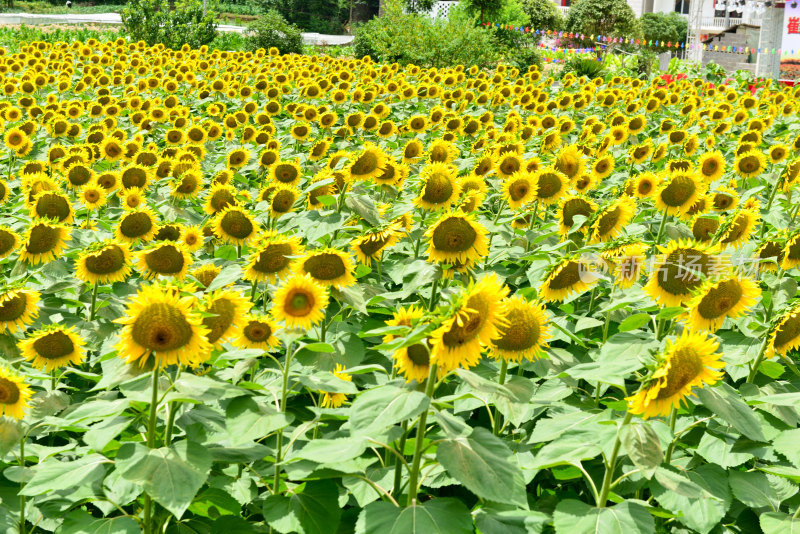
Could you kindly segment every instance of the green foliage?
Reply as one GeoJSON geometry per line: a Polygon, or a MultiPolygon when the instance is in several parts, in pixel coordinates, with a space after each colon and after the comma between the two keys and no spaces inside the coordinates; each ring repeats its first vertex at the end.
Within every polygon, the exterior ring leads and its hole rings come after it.
{"type": "Polygon", "coordinates": [[[588,35],[637,37],[640,33],[639,23],[632,9],[625,0],[579,0],[570,7],[564,26],[564,31],[572,33],[588,35]]]}
{"type": "Polygon", "coordinates": [[[475,25],[475,20],[460,8],[451,9],[449,18],[445,20],[439,19],[434,20],[422,15],[404,13],[398,2],[389,2],[384,17],[376,18],[356,28],[353,50],[356,57],[369,56],[381,62],[397,62],[403,65],[411,63],[421,66],[443,67],[461,64],[467,66],[471,65],[486,66],[496,58],[498,50],[498,43],[492,32],[475,25]]]}
{"type": "Polygon", "coordinates": [[[186,44],[194,48],[209,43],[216,37],[216,13],[210,8],[204,16],[202,2],[198,0],[179,0],[172,5],[167,0],[130,0],[121,15],[124,30],[132,41],[142,40],[149,45],[160,43],[169,48],[177,49],[186,44]]]}
{"type": "Polygon", "coordinates": [[[564,18],[560,11],[552,0],[521,0],[522,8],[529,18],[530,27],[537,29],[543,29],[560,30],[564,24],[564,18]]]}
{"type": "Polygon", "coordinates": [[[287,22],[278,11],[271,10],[248,26],[247,38],[250,49],[255,50],[261,48],[268,50],[273,47],[277,48],[281,54],[298,53],[303,53],[303,42],[301,29],[296,26],[287,22]]]}
{"type": "MultiPolygon", "coordinates": [[[[343,27],[348,20],[350,4],[349,0],[258,0],[259,4],[264,12],[276,10],[289,22],[296,25],[304,31],[331,34],[337,34],[342,33],[343,27]]],[[[359,4],[367,0],[353,0],[359,4]]]]}
{"type": "Polygon", "coordinates": [[[587,76],[590,79],[601,77],[605,68],[604,63],[592,57],[582,56],[572,56],[564,64],[562,71],[562,75],[572,71],[577,77],[587,76]]]}
{"type": "Polygon", "coordinates": [[[508,6],[510,0],[462,0],[459,4],[466,8],[470,14],[478,14],[480,22],[488,20],[492,22],[505,22],[500,19],[500,15],[508,6]]]}
{"type": "Polygon", "coordinates": [[[687,19],[674,12],[670,13],[646,13],[642,15],[640,22],[643,38],[648,41],[659,41],[659,43],[678,42],[683,42],[687,39],[688,23],[687,19]]]}

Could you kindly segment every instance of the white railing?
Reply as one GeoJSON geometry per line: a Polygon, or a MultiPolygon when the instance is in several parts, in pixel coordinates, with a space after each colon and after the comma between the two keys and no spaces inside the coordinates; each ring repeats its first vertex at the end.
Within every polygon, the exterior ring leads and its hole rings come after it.
{"type": "Polygon", "coordinates": [[[560,10],[563,17],[565,17],[568,15],[569,7],[570,6],[563,6],[557,5],[558,9],[560,10]]]}
{"type": "Polygon", "coordinates": [[[429,15],[433,18],[448,18],[450,9],[458,5],[458,1],[438,1],[434,3],[434,4],[429,15]]]}

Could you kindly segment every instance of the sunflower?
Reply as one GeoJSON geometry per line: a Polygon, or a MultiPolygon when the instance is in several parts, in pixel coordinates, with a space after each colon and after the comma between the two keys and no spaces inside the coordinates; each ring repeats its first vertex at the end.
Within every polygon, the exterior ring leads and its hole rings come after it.
{"type": "Polygon", "coordinates": [[[279,184],[271,193],[270,198],[270,215],[274,218],[278,218],[282,215],[291,212],[294,205],[300,193],[296,188],[279,184]]]}
{"type": "Polygon", "coordinates": [[[18,234],[7,227],[0,226],[0,259],[7,257],[16,250],[22,240],[18,234]]]}
{"type": "Polygon", "coordinates": [[[34,332],[24,340],[20,341],[18,345],[22,355],[26,360],[31,361],[33,366],[46,372],[50,372],[69,364],[81,364],[85,358],[84,342],[72,328],[66,328],[60,325],[48,325],[42,329],[34,332]]]}
{"type": "Polygon", "coordinates": [[[667,180],[662,183],[654,195],[656,207],[661,211],[668,215],[685,215],[698,199],[701,195],[705,193],[704,183],[698,181],[693,173],[682,171],[675,171],[670,174],[667,180]]]}
{"type": "Polygon", "coordinates": [[[212,264],[205,264],[193,269],[190,273],[204,288],[208,288],[215,278],[220,274],[221,270],[220,268],[212,264]]]}
{"type": "Polygon", "coordinates": [[[732,214],[726,222],[727,229],[722,234],[720,241],[722,245],[738,248],[748,241],[760,219],[759,213],[754,210],[742,209],[736,213],[732,214]]]}
{"type": "Polygon", "coordinates": [[[441,139],[433,141],[428,148],[428,162],[435,163],[449,164],[458,156],[459,152],[454,143],[441,139]]]}
{"type": "Polygon", "coordinates": [[[202,231],[199,226],[193,225],[184,228],[179,240],[181,244],[188,252],[192,253],[198,250],[203,246],[204,238],[202,231]]]}
{"type": "Polygon", "coordinates": [[[36,291],[24,289],[12,289],[0,294],[0,331],[5,330],[12,334],[19,330],[23,330],[32,323],[38,315],[38,303],[40,299],[40,293],[36,291]]]}
{"type": "MultiPolygon", "coordinates": [[[[415,380],[419,383],[425,382],[429,374],[430,362],[430,348],[426,339],[416,344],[396,350],[393,354],[394,365],[408,382],[415,380]]],[[[412,326],[424,316],[424,311],[420,306],[400,307],[393,315],[393,319],[385,321],[387,326],[412,326]]],[[[384,344],[392,341],[396,336],[390,334],[383,337],[384,344]]]]}
{"type": "Polygon", "coordinates": [[[715,181],[722,177],[725,171],[725,160],[723,155],[718,151],[714,151],[712,152],[708,152],[700,156],[697,163],[697,169],[705,182],[710,183],[715,181]]]}
{"type": "MultiPolygon", "coordinates": [[[[557,212],[559,219],[559,233],[564,236],[568,235],[571,231],[575,223],[574,218],[581,215],[585,218],[584,223],[597,211],[597,205],[590,199],[579,196],[570,195],[561,199],[557,212]]],[[[585,232],[585,227],[581,227],[578,231],[585,232]]]]}
{"type": "Polygon", "coordinates": [[[189,267],[193,262],[192,258],[182,246],[177,243],[169,241],[155,243],[144,249],[136,253],[136,258],[139,270],[145,279],[154,279],[160,276],[171,276],[178,280],[184,279],[189,267]]]}
{"type": "Polygon", "coordinates": [[[253,304],[238,292],[231,289],[223,289],[214,291],[206,295],[200,307],[203,317],[202,324],[208,331],[207,338],[209,342],[217,348],[221,347],[222,342],[237,334],[244,326],[247,314],[253,304]]]}
{"type": "MultiPolygon", "coordinates": [[[[326,408],[339,408],[347,401],[347,393],[329,392],[322,391],[321,407],[326,408]]],[[[340,380],[348,382],[352,382],[352,376],[344,371],[344,367],[340,364],[336,364],[335,368],[332,372],[333,375],[340,380]]]]}
{"type": "Polygon", "coordinates": [[[127,210],[133,210],[139,208],[145,201],[143,193],[139,188],[134,187],[117,193],[120,199],[120,202],[123,208],[127,210]]]}
{"type": "Polygon", "coordinates": [[[305,255],[298,260],[295,271],[301,274],[307,274],[317,283],[323,286],[332,286],[338,288],[348,287],[355,284],[356,280],[353,274],[355,270],[350,256],[336,249],[328,247],[328,248],[307,251],[305,255]]]}
{"type": "Polygon", "coordinates": [[[788,308],[775,322],[769,334],[766,355],[770,356],[774,354],[785,356],[788,352],[800,347],[800,301],[794,301],[788,308]]]}
{"type": "Polygon", "coordinates": [[[273,296],[271,314],[276,321],[283,321],[287,329],[301,329],[308,330],[316,324],[324,320],[329,297],[326,288],[317,282],[308,274],[295,274],[280,285],[273,296]]]}
{"type": "Polygon", "coordinates": [[[111,137],[107,137],[100,145],[101,157],[107,161],[112,162],[116,162],[123,158],[125,151],[118,139],[111,137]]]}
{"type": "Polygon", "coordinates": [[[666,247],[659,247],[662,254],[660,263],[655,266],[654,271],[650,279],[644,287],[645,292],[661,305],[667,307],[674,307],[679,306],[691,299],[694,292],[701,287],[705,278],[724,269],[727,263],[725,259],[720,256],[718,247],[708,245],[694,241],[682,241],[673,241],[666,247]]]}
{"type": "Polygon", "coordinates": [[[590,242],[606,242],[616,238],[622,233],[622,229],[630,223],[636,212],[636,203],[631,197],[624,195],[613,201],[608,207],[599,213],[597,218],[591,227],[590,242]]]}
{"type": "Polygon", "coordinates": [[[195,198],[200,192],[203,186],[203,176],[201,171],[193,169],[191,169],[182,173],[180,177],[173,182],[172,196],[178,199],[186,199],[195,198]]]}
{"type": "Polygon", "coordinates": [[[598,281],[597,275],[592,274],[590,265],[578,258],[567,257],[552,267],[547,274],[539,290],[540,298],[547,302],[562,302],[575,293],[581,294],[598,281]]]}
{"type": "Polygon", "coordinates": [[[692,232],[694,239],[701,242],[710,242],[720,227],[720,220],[715,216],[709,216],[699,213],[694,216],[690,224],[690,228],[692,232]]]}
{"type": "Polygon", "coordinates": [[[756,150],[750,150],[738,155],[734,164],[734,169],[737,174],[742,177],[755,177],[762,173],[766,167],[766,158],[764,154],[756,150]]]}
{"type": "Polygon", "coordinates": [[[381,175],[387,164],[387,156],[381,148],[370,142],[367,142],[359,153],[354,156],[347,169],[351,181],[358,180],[370,180],[381,175]]]}
{"type": "Polygon", "coordinates": [[[350,247],[360,264],[370,265],[373,260],[380,261],[384,250],[394,245],[398,238],[396,225],[392,225],[383,229],[375,229],[361,236],[356,238],[351,242],[350,247]]]}
{"type": "Polygon", "coordinates": [[[125,212],[120,219],[115,231],[115,236],[118,241],[131,244],[140,241],[149,241],[155,234],[157,230],[156,218],[154,213],[149,208],[143,209],[135,209],[125,212]]]}
{"type": "Polygon", "coordinates": [[[736,209],[739,201],[739,196],[735,189],[731,188],[732,187],[720,186],[711,196],[711,208],[715,211],[726,211],[736,209]]]}
{"type": "Polygon", "coordinates": [[[761,295],[761,290],[757,283],[746,277],[730,274],[714,279],[707,279],[698,292],[687,304],[688,308],[686,323],[694,330],[707,330],[713,332],[721,327],[726,317],[736,318],[744,314],[756,304],[757,298],[761,295]]]}
{"type": "Polygon", "coordinates": [[[784,247],[779,241],[773,240],[767,240],[761,244],[754,254],[754,259],[759,263],[759,271],[777,271],[783,260],[784,254],[784,247]]]}
{"type": "Polygon", "coordinates": [[[73,210],[69,198],[64,194],[57,191],[41,191],[36,197],[33,203],[30,207],[30,214],[31,218],[39,218],[50,219],[57,222],[64,223],[69,223],[73,221],[73,210]]]}
{"type": "Polygon", "coordinates": [[[140,189],[145,189],[148,185],[152,173],[145,167],[137,164],[132,164],[122,169],[119,174],[120,182],[124,190],[136,187],[140,189]]]}
{"type": "Polygon", "coordinates": [[[25,239],[20,250],[20,259],[32,264],[46,263],[54,259],[61,254],[66,242],[69,238],[71,230],[68,226],[61,224],[44,221],[37,221],[30,226],[26,234],[25,239]]]}
{"type": "Polygon", "coordinates": [[[768,151],[770,162],[774,164],[784,160],[788,155],[790,150],[788,146],[784,144],[775,144],[770,147],[768,151]]]}
{"type": "Polygon", "coordinates": [[[536,198],[538,182],[536,182],[531,174],[525,171],[521,171],[515,173],[503,180],[502,187],[503,198],[507,200],[509,207],[516,210],[536,198]]]}
{"type": "Polygon", "coordinates": [[[480,360],[482,347],[490,346],[491,340],[500,337],[499,328],[505,324],[503,302],[509,291],[500,278],[494,273],[489,273],[480,278],[477,282],[473,282],[459,295],[450,312],[440,327],[433,331],[430,337],[430,344],[432,348],[430,361],[438,365],[440,376],[459,367],[467,368],[474,367],[480,360]]]}
{"type": "Polygon", "coordinates": [[[800,266],[800,233],[795,233],[787,242],[782,252],[783,256],[781,267],[785,270],[800,266]]]}
{"type": "Polygon", "coordinates": [[[428,210],[445,209],[449,209],[452,203],[457,200],[460,193],[460,186],[457,179],[457,169],[449,165],[441,163],[433,163],[426,166],[421,173],[421,186],[419,195],[415,200],[415,205],[428,210]]]}
{"type": "Polygon", "coordinates": [[[498,176],[502,178],[508,178],[524,169],[524,166],[520,156],[513,152],[511,153],[506,153],[498,157],[494,164],[494,168],[497,172],[498,176]]]}
{"type": "Polygon", "coordinates": [[[629,151],[629,162],[633,164],[640,164],[645,162],[652,154],[654,149],[652,139],[648,139],[643,143],[631,147],[629,151]]]}
{"type": "Polygon", "coordinates": [[[424,146],[420,141],[416,139],[412,139],[406,143],[403,149],[402,156],[403,163],[409,164],[413,163],[422,156],[424,150],[424,146]]]}
{"type": "Polygon", "coordinates": [[[275,283],[279,277],[283,277],[292,271],[297,257],[304,251],[299,238],[294,236],[287,236],[273,232],[268,232],[262,236],[255,245],[255,249],[251,255],[244,273],[244,279],[252,281],[268,281],[275,283]]]}
{"type": "Polygon", "coordinates": [[[646,258],[645,253],[650,247],[643,243],[635,241],[625,240],[621,244],[611,243],[601,252],[601,257],[610,262],[613,266],[614,284],[624,289],[628,289],[639,280],[645,270],[646,258]]]}
{"type": "Polygon", "coordinates": [[[250,154],[247,150],[239,148],[240,149],[235,149],[229,152],[226,157],[227,166],[231,169],[239,169],[246,165],[250,158],[250,154]]]}
{"type": "Polygon", "coordinates": [[[93,284],[97,283],[104,284],[124,281],[131,272],[130,259],[131,253],[126,243],[118,243],[111,240],[95,244],[79,255],[76,261],[75,276],[86,283],[93,284]]]}
{"type": "Polygon", "coordinates": [[[462,212],[445,212],[440,217],[425,233],[429,241],[428,255],[430,261],[453,265],[457,263],[464,263],[478,260],[488,255],[489,242],[486,228],[476,221],[473,214],[466,214],[462,212]]]}
{"type": "Polygon", "coordinates": [[[4,366],[0,368],[0,416],[4,415],[11,418],[19,420],[23,418],[28,407],[28,401],[34,393],[25,382],[23,377],[7,367],[4,366]]]}
{"type": "Polygon", "coordinates": [[[609,153],[596,159],[591,166],[592,175],[597,182],[599,182],[610,175],[613,171],[615,166],[615,160],[609,153]]]}
{"type": "Polygon", "coordinates": [[[106,194],[105,189],[98,185],[90,184],[81,189],[79,197],[85,206],[90,210],[94,210],[104,205],[106,201],[106,194]]]}
{"type": "Polygon", "coordinates": [[[195,296],[182,296],[178,288],[171,285],[152,284],[141,288],[135,297],[128,302],[125,315],[113,322],[123,325],[120,335],[120,342],[115,346],[120,356],[128,362],[139,361],[140,366],[144,366],[151,359],[156,366],[162,367],[175,364],[197,366],[207,360],[211,353],[212,347],[208,340],[208,330],[202,325],[202,315],[193,308],[195,296]]]}
{"type": "Polygon", "coordinates": [[[21,156],[25,155],[30,149],[31,144],[28,136],[24,131],[19,128],[11,128],[6,133],[4,137],[4,142],[7,148],[14,152],[16,155],[21,156]]]}
{"type": "Polygon", "coordinates": [[[297,186],[301,179],[302,171],[298,163],[294,161],[290,161],[280,160],[270,167],[269,180],[291,186],[297,186]]]}
{"type": "Polygon", "coordinates": [[[211,215],[215,215],[229,207],[238,205],[236,198],[236,189],[229,184],[215,183],[211,187],[206,198],[204,208],[205,213],[211,215]]]}
{"type": "Polygon", "coordinates": [[[268,351],[278,346],[280,342],[274,335],[278,328],[274,321],[268,317],[248,314],[244,318],[237,338],[232,342],[234,346],[241,348],[260,349],[268,351]]]}
{"type": "Polygon", "coordinates": [[[243,245],[254,238],[260,230],[258,224],[247,210],[236,206],[228,206],[216,215],[213,222],[214,235],[223,240],[238,245],[243,245]]]}
{"type": "Polygon", "coordinates": [[[541,201],[544,205],[549,205],[556,202],[567,193],[568,179],[564,174],[552,168],[546,168],[533,174],[532,180],[536,185],[536,195],[535,200],[541,201]]]}
{"type": "Polygon", "coordinates": [[[717,352],[720,344],[705,335],[685,330],[678,339],[667,341],[665,352],[660,356],[661,364],[644,384],[643,388],[635,395],[627,398],[630,413],[639,414],[645,419],[652,417],[667,416],[673,408],[678,409],[682,401],[691,394],[694,387],[701,387],[714,384],[723,378],[723,373],[720,369],[725,365],[721,360],[722,353],[717,352]]]}
{"type": "Polygon", "coordinates": [[[546,342],[550,337],[548,315],[543,304],[536,301],[529,302],[520,296],[516,295],[505,300],[503,304],[504,311],[503,324],[499,326],[499,336],[491,341],[491,353],[492,357],[518,362],[523,358],[530,361],[543,357],[543,351],[547,346],[546,342]]]}

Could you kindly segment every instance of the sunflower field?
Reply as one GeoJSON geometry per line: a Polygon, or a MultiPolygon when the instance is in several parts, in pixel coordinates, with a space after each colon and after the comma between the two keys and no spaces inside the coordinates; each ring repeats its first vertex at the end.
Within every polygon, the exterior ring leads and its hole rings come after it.
{"type": "Polygon", "coordinates": [[[782,533],[800,529],[800,373],[793,360],[800,345],[800,223],[800,90],[771,84],[753,91],[694,79],[562,78],[507,67],[426,69],[345,58],[189,49],[90,39],[86,43],[32,42],[1,56],[0,297],[0,533],[110,533],[493,534],[782,533]]]}

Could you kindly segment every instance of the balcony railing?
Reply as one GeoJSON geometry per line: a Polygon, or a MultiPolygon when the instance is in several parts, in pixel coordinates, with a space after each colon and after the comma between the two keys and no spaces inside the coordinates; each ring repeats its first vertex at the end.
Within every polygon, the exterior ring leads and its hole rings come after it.
{"type": "Polygon", "coordinates": [[[566,17],[568,13],[569,9],[569,7],[567,6],[559,6],[561,5],[557,6],[563,16],[566,17]]]}

